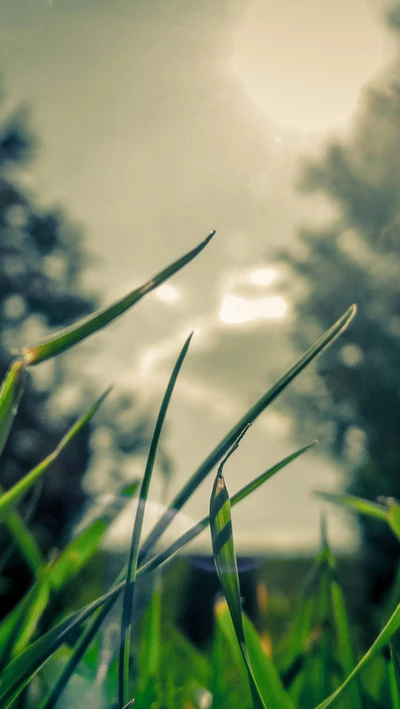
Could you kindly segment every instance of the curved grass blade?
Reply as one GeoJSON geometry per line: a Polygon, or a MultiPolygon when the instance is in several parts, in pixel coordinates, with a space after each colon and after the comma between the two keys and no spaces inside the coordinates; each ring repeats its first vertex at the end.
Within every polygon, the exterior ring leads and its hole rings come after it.
{"type": "MultiPolygon", "coordinates": [[[[35,538],[28,528],[21,516],[16,510],[11,510],[4,516],[4,521],[7,526],[9,531],[15,543],[11,542],[12,547],[10,553],[11,556],[14,549],[14,544],[19,549],[21,554],[25,559],[33,575],[37,576],[38,571],[44,561],[40,550],[35,538]]],[[[7,557],[1,560],[5,565],[7,562],[7,557]]],[[[0,486],[0,495],[3,492],[0,486]]]]}
{"type": "Polygon", "coordinates": [[[236,448],[247,429],[247,427],[241,434],[232,448],[220,464],[214,483],[210,503],[210,525],[214,559],[221,586],[226,599],[243,658],[245,662],[254,705],[254,709],[267,709],[265,705],[255,678],[247,648],[243,625],[239,579],[233,537],[230,502],[222,471],[226,461],[236,448]]]}
{"type": "MultiPolygon", "coordinates": [[[[253,669],[256,676],[259,688],[266,704],[269,709],[295,709],[292,701],[283,687],[281,680],[274,664],[262,648],[260,638],[255,628],[243,612],[242,618],[247,647],[253,669]]],[[[235,644],[237,645],[237,639],[227,605],[225,601],[221,600],[216,604],[215,613],[216,620],[224,635],[233,649],[235,644]]]]}
{"type": "Polygon", "coordinates": [[[394,643],[390,642],[390,653],[389,676],[389,682],[392,704],[392,709],[400,709],[400,659],[394,643]]]}
{"type": "Polygon", "coordinates": [[[80,628],[86,620],[102,606],[109,597],[115,595],[114,590],[70,615],[35,641],[17,657],[9,663],[2,673],[0,679],[0,709],[8,709],[34,676],[51,656],[70,636],[72,632],[80,628]]]}
{"type": "Polygon", "coordinates": [[[390,526],[392,531],[399,540],[400,538],[400,504],[393,498],[382,498],[384,504],[377,503],[361,498],[349,495],[318,492],[313,493],[318,497],[353,510],[359,513],[385,521],[390,526]]]}
{"type": "Polygon", "coordinates": [[[0,391],[0,456],[3,451],[11,427],[23,393],[26,381],[26,369],[22,360],[15,360],[11,365],[2,384],[0,391]]]}
{"type": "MultiPolygon", "coordinates": [[[[125,580],[126,569],[124,569],[118,578],[114,587],[95,601],[74,613],[38,639],[6,668],[0,679],[0,707],[4,697],[17,696],[19,684],[21,681],[21,691],[47,660],[63,643],[71,632],[82,625],[85,621],[100,609],[99,613],[85,631],[79,643],[82,657],[86,649],[95,635],[104,619],[125,587],[125,580]]],[[[232,498],[232,504],[236,504],[246,497],[270,477],[286,465],[309,449],[314,443],[300,449],[286,458],[237,492],[232,498]]],[[[166,561],[167,557],[163,556],[162,560],[156,557],[138,570],[137,577],[155,568],[166,561]]],[[[209,525],[209,517],[205,517],[201,524],[194,527],[190,539],[182,540],[179,549],[209,525]]],[[[49,709],[55,705],[50,703],[45,708],[49,709]]]]}
{"type": "Polygon", "coordinates": [[[76,421],[61,440],[55,449],[47,457],[25,476],[7,491],[0,496],[0,520],[42,476],[47,469],[55,460],[68,444],[78,433],[81,429],[95,414],[110,391],[109,387],[80,419],[76,421]]]}
{"type": "MultiPolygon", "coordinates": [[[[0,455],[2,454],[24,390],[27,376],[26,369],[20,360],[16,360],[11,365],[2,384],[0,391],[0,455]]],[[[42,561],[42,556],[35,539],[18,513],[14,511],[8,514],[4,520],[14,541],[20,550],[33,574],[35,575],[42,561]]],[[[3,491],[0,485],[0,496],[3,491]]]]}
{"type": "Polygon", "coordinates": [[[368,664],[372,659],[378,655],[381,651],[390,641],[392,637],[400,627],[400,603],[373,644],[339,688],[334,691],[331,695],[318,705],[315,709],[323,709],[334,704],[336,700],[348,686],[368,664]]]}
{"type": "MultiPolygon", "coordinates": [[[[350,630],[342,590],[337,577],[337,572],[336,563],[328,544],[326,542],[325,552],[328,565],[330,602],[331,611],[336,633],[337,656],[343,670],[344,676],[348,676],[352,670],[356,659],[353,650],[350,630]]],[[[349,698],[349,705],[354,709],[363,709],[363,704],[359,685],[357,679],[349,688],[348,696],[349,698]]]]}
{"type": "Polygon", "coordinates": [[[11,618],[12,623],[7,634],[8,618],[0,625],[1,645],[0,673],[9,660],[10,656],[16,656],[24,650],[36,629],[42,614],[48,604],[51,592],[57,592],[69,581],[80,572],[97,550],[109,525],[102,519],[96,520],[85,529],[64,549],[59,558],[47,566],[41,568],[36,582],[13,611],[11,618]]]}
{"type": "MultiPolygon", "coordinates": [[[[179,537],[166,549],[160,552],[147,562],[139,566],[138,576],[149,572],[162,565],[209,526],[211,516],[207,515],[179,537]]],[[[283,459],[246,485],[242,488],[230,498],[231,507],[237,504],[244,499],[274,475],[290,463],[310,449],[316,444],[315,440],[283,459]]]]}
{"type": "MultiPolygon", "coordinates": [[[[104,607],[97,612],[95,617],[85,630],[77,644],[72,655],[55,686],[48,696],[47,700],[41,705],[39,709],[53,709],[60,695],[99,629],[125,586],[126,569],[124,569],[119,576],[115,583],[115,587],[111,590],[104,601],[104,607]]],[[[146,564],[138,568],[137,577],[156,569],[168,560],[209,525],[211,519],[207,516],[180,537],[167,549],[154,557],[146,564]]],[[[237,492],[231,499],[231,506],[237,504],[284,467],[315,445],[315,441],[288,456],[237,492]]],[[[133,488],[133,494],[136,490],[136,483],[133,488]]]]}
{"type": "Polygon", "coordinates": [[[193,331],[186,340],[177,360],[168,383],[166,391],[162,401],[150,447],[145,470],[139,493],[139,498],[132,535],[123,600],[121,627],[121,640],[119,662],[119,702],[121,706],[127,702],[130,696],[129,681],[130,639],[132,619],[132,612],[134,593],[134,585],[137,571],[139,552],[139,547],[147,499],[161,434],[172,394],[180,371],[188,350],[193,336],[193,331]]]}
{"type": "Polygon", "coordinates": [[[26,366],[36,365],[69,349],[88,337],[106,326],[133,306],[147,294],[163,283],[197,256],[205,247],[214,235],[216,231],[212,231],[200,244],[163,270],[143,285],[137,288],[110,306],[98,311],[77,323],[63,330],[54,336],[36,345],[22,347],[22,353],[26,366]]]}
{"type": "Polygon", "coordinates": [[[314,343],[293,366],[289,368],[286,372],[246,413],[228,433],[225,437],[207,457],[176,496],[158,522],[154,527],[141,547],[139,558],[139,564],[144,560],[176,515],[209,473],[219,462],[235,442],[240,434],[247,425],[255,421],[258,417],[299,374],[309,364],[345,330],[355,316],[357,306],[353,305],[345,312],[343,316],[314,343]]]}
{"type": "Polygon", "coordinates": [[[346,494],[329,493],[320,491],[315,491],[313,494],[322,499],[347,508],[362,514],[386,521],[387,521],[387,510],[385,506],[362,498],[346,494]]]}

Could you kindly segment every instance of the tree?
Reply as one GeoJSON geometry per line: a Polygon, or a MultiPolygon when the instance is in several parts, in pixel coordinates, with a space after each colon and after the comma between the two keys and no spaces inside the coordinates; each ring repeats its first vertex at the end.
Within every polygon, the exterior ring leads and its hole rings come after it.
{"type": "MultiPolygon", "coordinates": [[[[298,250],[284,256],[292,277],[296,276],[295,310],[302,327],[296,334],[296,343],[302,347],[309,342],[310,331],[317,322],[319,330],[327,327],[354,301],[358,306],[358,315],[340,342],[339,348],[333,348],[318,363],[318,382],[305,380],[306,388],[296,400],[296,425],[299,430],[318,421],[321,436],[352,472],[346,489],[353,494],[375,499],[380,495],[400,498],[400,166],[398,158],[400,146],[400,83],[396,80],[399,64],[397,60],[384,75],[380,76],[365,89],[349,135],[330,144],[321,160],[306,164],[299,187],[306,193],[321,193],[332,201],[336,208],[336,216],[324,228],[303,228],[300,232],[298,250]]],[[[399,553],[398,542],[379,524],[360,517],[369,600],[377,603],[392,580],[399,553]]],[[[391,27],[399,29],[400,7],[390,15],[391,27]]]]}
{"type": "MultiPolygon", "coordinates": [[[[88,258],[83,248],[82,234],[67,218],[60,209],[42,210],[21,185],[18,176],[34,153],[35,140],[29,132],[26,114],[20,110],[0,121],[0,376],[4,376],[13,357],[12,348],[37,340],[47,328],[60,328],[92,311],[97,305],[97,298],[85,291],[82,280],[88,258]]],[[[7,488],[47,455],[53,449],[71,424],[87,407],[87,402],[95,399],[99,392],[93,382],[77,380],[78,373],[74,371],[75,382],[72,399],[66,404],[65,391],[62,409],[57,405],[56,394],[68,384],[71,373],[62,357],[33,374],[22,399],[15,423],[2,458],[0,482],[3,488],[7,488]]],[[[20,509],[22,513],[31,517],[30,523],[44,552],[59,545],[88,498],[81,482],[91,459],[93,426],[86,426],[52,467],[40,486],[20,509]]],[[[132,401],[131,396],[115,397],[106,414],[102,414],[102,426],[107,428],[115,469],[121,461],[121,455],[142,453],[149,441],[149,422],[145,417],[136,424],[133,419],[127,423],[125,414],[132,401]],[[125,417],[124,427],[119,426],[121,417],[125,417]]],[[[5,614],[30,581],[29,571],[14,552],[13,542],[2,527],[0,534],[2,554],[0,561],[2,592],[1,616],[5,614]]]]}

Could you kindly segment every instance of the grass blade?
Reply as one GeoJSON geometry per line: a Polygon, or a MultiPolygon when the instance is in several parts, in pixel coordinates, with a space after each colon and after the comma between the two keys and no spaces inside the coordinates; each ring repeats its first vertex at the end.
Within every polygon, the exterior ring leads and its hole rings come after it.
{"type": "MultiPolygon", "coordinates": [[[[279,676],[274,664],[262,648],[259,635],[253,625],[243,612],[242,618],[247,647],[254,673],[257,679],[258,685],[268,709],[294,709],[294,706],[289,696],[283,687],[279,676]]],[[[216,605],[215,612],[216,620],[225,637],[233,648],[234,644],[237,646],[237,640],[230,616],[228,607],[225,601],[221,600],[216,605]]]]}
{"type": "Polygon", "coordinates": [[[133,599],[134,595],[134,586],[138,563],[140,538],[143,524],[146,503],[160,439],[165,419],[174,388],[193,336],[193,331],[186,340],[173,369],[160,409],[150,447],[145,470],[139,493],[139,499],[134,524],[127,569],[126,583],[124,591],[121,627],[121,645],[119,663],[119,702],[121,706],[127,702],[130,694],[129,687],[130,631],[131,633],[133,599]]]}
{"type": "MultiPolygon", "coordinates": [[[[25,559],[33,575],[36,576],[43,563],[43,558],[37,542],[20,515],[16,510],[11,510],[5,515],[4,520],[13,539],[21,554],[25,559]]],[[[2,491],[0,487],[0,496],[2,491]]]]}
{"type": "Polygon", "coordinates": [[[313,494],[324,500],[340,505],[364,515],[370,516],[387,522],[387,510],[385,506],[365,499],[350,495],[344,494],[329,493],[325,492],[317,491],[313,494]]]}
{"type": "Polygon", "coordinates": [[[289,368],[286,372],[247,412],[208,456],[176,496],[158,522],[154,527],[141,547],[139,558],[140,564],[149,553],[176,515],[209,473],[211,472],[235,442],[240,434],[248,424],[254,422],[257,418],[301,372],[311,362],[343,332],[352,320],[356,312],[356,306],[352,305],[342,317],[313,344],[293,366],[289,368]]]}
{"type": "MultiPolygon", "coordinates": [[[[0,389],[0,455],[2,454],[24,390],[26,381],[26,369],[21,361],[16,360],[11,365],[0,389]]],[[[20,550],[32,572],[35,575],[38,568],[42,562],[42,557],[38,546],[33,536],[17,512],[13,511],[8,514],[4,520],[12,537],[20,550]]],[[[3,491],[0,486],[0,496],[3,491]]]]}
{"type": "Polygon", "coordinates": [[[232,448],[220,464],[214,483],[210,503],[210,525],[214,558],[218,575],[227,603],[241,651],[246,666],[255,709],[266,709],[265,705],[252,669],[251,663],[247,648],[243,625],[239,579],[233,537],[230,502],[222,471],[226,461],[236,448],[247,429],[247,427],[241,434],[232,448]]]}
{"type": "Polygon", "coordinates": [[[12,363],[2,384],[0,391],[0,456],[3,451],[6,442],[21,398],[23,393],[26,381],[26,369],[22,361],[17,360],[12,363]]]}
{"type": "MultiPolygon", "coordinates": [[[[138,576],[149,572],[162,565],[209,526],[211,516],[207,515],[179,537],[166,549],[160,552],[147,562],[139,566],[138,576]]],[[[313,441],[283,459],[246,485],[242,488],[229,499],[232,507],[244,499],[274,475],[290,463],[303,454],[315,445],[317,441],[313,441]]]]}
{"type": "Polygon", "coordinates": [[[196,257],[205,247],[214,235],[216,231],[212,231],[200,244],[163,270],[142,286],[134,290],[110,306],[98,311],[77,323],[63,330],[54,336],[36,345],[26,346],[22,350],[25,365],[31,366],[56,356],[74,346],[94,333],[105,327],[135,304],[148,293],[155,289],[196,257]]]}
{"type": "Polygon", "coordinates": [[[315,709],[326,709],[326,707],[333,705],[336,700],[348,686],[367,665],[370,661],[380,653],[383,647],[388,644],[392,637],[400,627],[400,604],[399,604],[375,641],[346,679],[339,688],[334,691],[331,695],[318,705],[315,709]]]}
{"type": "Polygon", "coordinates": [[[21,498],[41,477],[47,469],[55,460],[68,444],[81,429],[95,414],[110,391],[109,387],[80,419],[77,420],[65,435],[55,449],[40,463],[31,471],[7,491],[0,496],[0,520],[4,517],[11,507],[18,503],[21,498]]]}
{"type": "MultiPolygon", "coordinates": [[[[69,661],[63,671],[56,685],[49,695],[47,700],[39,709],[53,709],[60,695],[73,673],[77,665],[84,654],[125,586],[126,567],[117,578],[114,588],[102,598],[103,608],[97,612],[95,617],[83,633],[69,661]]],[[[164,563],[194,538],[209,525],[210,518],[207,516],[180,537],[166,550],[158,554],[145,565],[138,568],[137,577],[156,569],[164,563]]],[[[231,499],[232,506],[238,503],[280,470],[315,445],[314,441],[288,456],[237,492],[231,499]]],[[[136,483],[133,488],[133,495],[136,490],[136,483]]]]}

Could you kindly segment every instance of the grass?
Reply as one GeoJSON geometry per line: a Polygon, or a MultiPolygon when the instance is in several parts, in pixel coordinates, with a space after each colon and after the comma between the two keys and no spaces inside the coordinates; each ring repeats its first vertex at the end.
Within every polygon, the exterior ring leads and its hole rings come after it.
{"type": "MultiPolygon", "coordinates": [[[[247,429],[292,381],[343,332],[355,315],[354,305],[325,333],[246,411],[188,479],[144,541],[141,532],[159,442],[171,398],[190,345],[191,336],[184,342],[163,397],[142,480],[125,488],[125,496],[139,495],[136,515],[132,522],[132,540],[126,564],[105,593],[95,592],[88,602],[73,610],[66,603],[48,628],[41,623],[50,605],[95,556],[111,520],[110,514],[95,520],[72,541],[57,559],[44,560],[28,527],[18,514],[18,504],[27,491],[39,481],[51,462],[96,412],[109,390],[100,397],[64,436],[53,453],[0,496],[0,516],[34,573],[33,586],[0,625],[0,709],[44,709],[81,706],[109,709],[143,708],[224,709],[324,709],[331,706],[356,709],[383,707],[397,709],[400,705],[399,646],[400,606],[395,603],[372,646],[363,654],[354,644],[336,566],[323,526],[320,548],[287,632],[270,647],[243,611],[235,551],[232,508],[311,447],[311,442],[262,473],[231,496],[226,487],[223,470],[247,429]],[[216,604],[214,634],[209,648],[201,653],[167,618],[161,586],[160,568],[206,527],[210,527],[214,558],[223,596],[216,604]],[[156,550],[166,528],[198,487],[214,471],[209,513],[166,549],[156,550]],[[147,581],[155,586],[140,624],[134,611],[141,585],[147,581]]],[[[31,367],[70,349],[116,319],[200,254],[214,237],[213,231],[203,242],[127,296],[39,344],[25,346],[11,366],[0,391],[0,448],[4,448],[31,367]]],[[[376,516],[398,536],[400,528],[399,504],[391,499],[377,505],[342,497],[331,501],[344,504],[359,513],[376,516]]]]}

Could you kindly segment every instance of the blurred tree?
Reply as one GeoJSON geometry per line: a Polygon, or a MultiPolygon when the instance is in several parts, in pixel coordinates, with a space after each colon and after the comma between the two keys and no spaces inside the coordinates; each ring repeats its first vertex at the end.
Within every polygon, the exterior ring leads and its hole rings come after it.
{"type": "MultiPolygon", "coordinates": [[[[28,128],[26,112],[18,111],[0,121],[0,373],[3,377],[13,357],[12,349],[41,338],[48,328],[60,328],[92,311],[97,305],[97,299],[85,290],[82,279],[88,261],[80,231],[69,222],[61,210],[41,210],[21,184],[24,169],[34,153],[35,141],[28,128]]],[[[2,458],[0,482],[5,489],[13,484],[51,451],[71,424],[99,394],[98,387],[88,381],[77,380],[78,373],[73,369],[73,383],[65,359],[61,358],[34,369],[21,403],[17,418],[2,458]]],[[[82,482],[91,457],[93,426],[86,426],[52,467],[38,490],[34,491],[35,503],[31,515],[31,524],[44,552],[63,543],[63,538],[85,503],[86,495],[82,482]]],[[[102,431],[107,433],[108,460],[112,459],[113,473],[118,470],[122,455],[144,453],[149,440],[149,422],[145,417],[136,423],[131,411],[132,397],[125,395],[119,399],[114,394],[112,400],[99,416],[102,431]]],[[[0,561],[0,566],[7,559],[5,567],[1,569],[1,615],[5,614],[23,592],[30,579],[29,572],[17,554],[7,554],[11,542],[3,526],[0,531],[0,547],[5,554],[0,561]]],[[[29,498],[21,508],[22,513],[29,504],[29,498]]]]}
{"type": "MultiPolygon", "coordinates": [[[[400,498],[400,164],[398,157],[400,146],[400,84],[397,79],[399,64],[397,60],[390,69],[378,77],[364,91],[349,135],[328,145],[322,158],[306,165],[299,186],[305,193],[320,193],[334,204],[335,214],[327,226],[301,229],[298,246],[282,257],[289,267],[286,285],[292,293],[296,315],[301,326],[295,335],[297,344],[303,348],[318,332],[330,326],[353,301],[358,305],[358,316],[336,346],[329,350],[318,362],[318,382],[311,373],[305,377],[289,405],[295,404],[297,430],[319,427],[318,434],[352,472],[347,489],[353,494],[375,499],[381,495],[400,498]]],[[[369,601],[378,603],[390,583],[399,557],[399,544],[382,524],[360,518],[369,601]]],[[[400,30],[400,6],[388,18],[393,29],[400,30]]]]}

